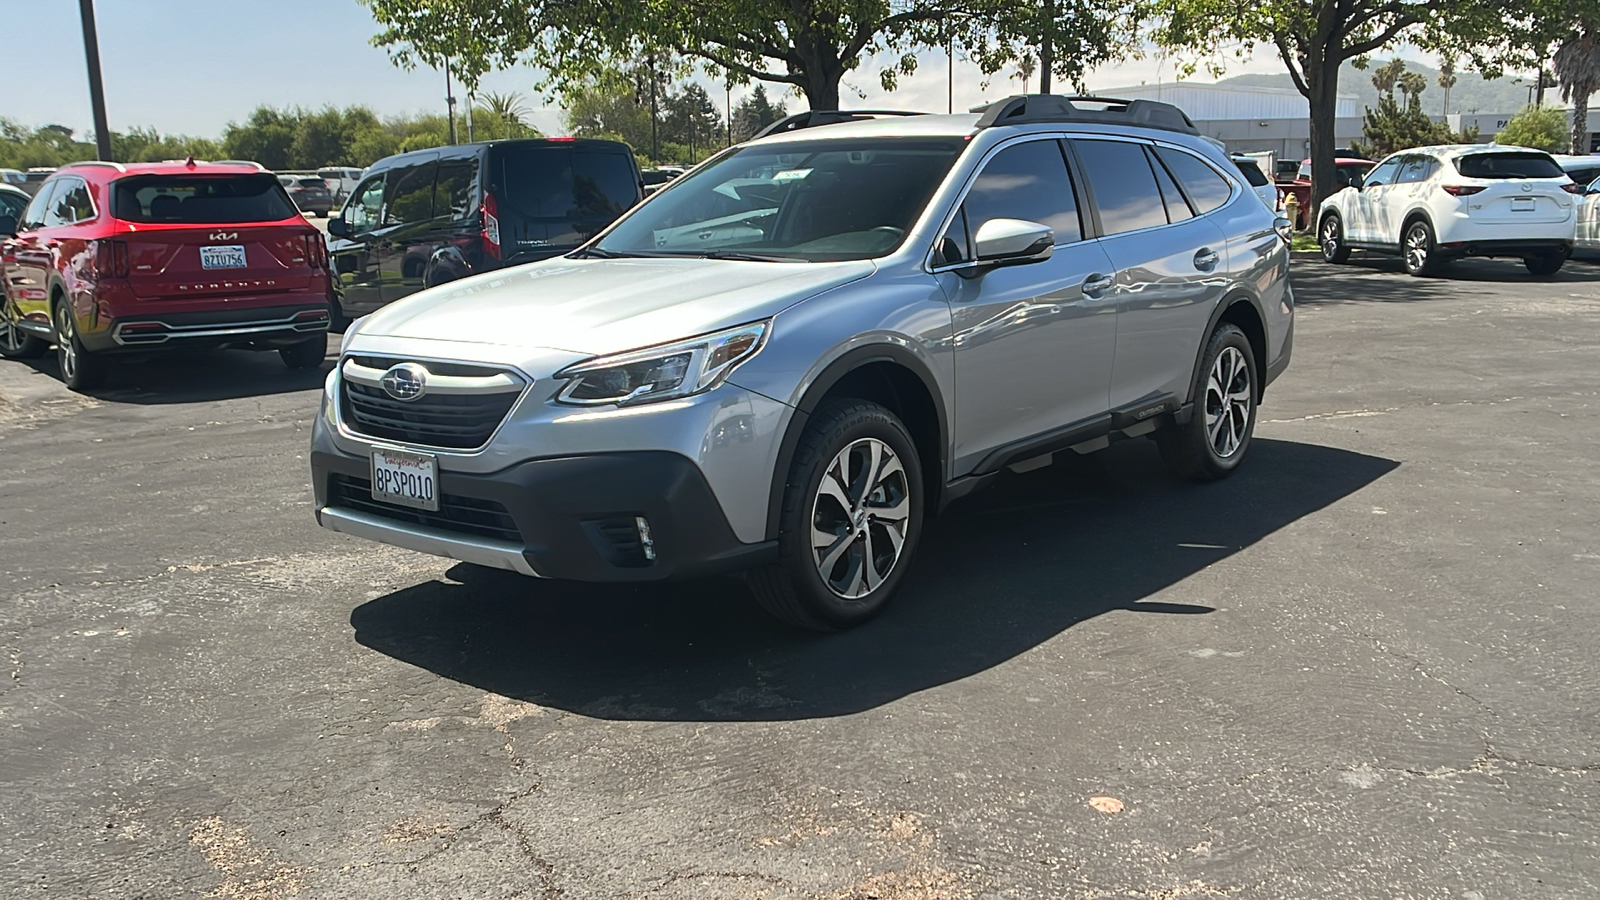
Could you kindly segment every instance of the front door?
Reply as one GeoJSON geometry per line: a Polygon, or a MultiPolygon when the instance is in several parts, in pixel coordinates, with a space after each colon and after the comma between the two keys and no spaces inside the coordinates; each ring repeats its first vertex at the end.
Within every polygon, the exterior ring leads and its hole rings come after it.
{"type": "Polygon", "coordinates": [[[1084,240],[1078,199],[1058,139],[1036,139],[1004,146],[985,163],[940,244],[936,268],[946,269],[939,277],[952,305],[955,378],[954,474],[964,474],[993,451],[1102,414],[1105,410],[1117,327],[1109,261],[1097,242],[1084,240]],[[980,272],[961,268],[972,261],[972,240],[984,222],[1000,217],[1048,224],[1055,231],[1054,256],[1042,262],[980,272]]]}
{"type": "Polygon", "coordinates": [[[380,173],[361,183],[339,214],[349,230],[349,237],[330,241],[329,250],[340,298],[340,304],[345,313],[353,317],[368,314],[382,305],[377,260],[373,247],[381,227],[385,179],[380,173]]]}
{"type": "Polygon", "coordinates": [[[1349,229],[1350,241],[1366,243],[1398,244],[1399,234],[1389,234],[1387,208],[1404,157],[1392,156],[1370,171],[1351,206],[1353,214],[1349,229]]]}
{"type": "Polygon", "coordinates": [[[16,237],[4,243],[5,292],[12,302],[16,318],[49,327],[51,321],[48,305],[48,274],[50,270],[50,253],[41,231],[52,196],[59,181],[46,182],[25,210],[18,223],[16,237]]]}
{"type": "Polygon", "coordinates": [[[384,226],[375,248],[378,260],[383,304],[391,303],[423,288],[430,258],[439,245],[434,229],[434,189],[438,166],[436,156],[389,171],[384,206],[384,226]]]}

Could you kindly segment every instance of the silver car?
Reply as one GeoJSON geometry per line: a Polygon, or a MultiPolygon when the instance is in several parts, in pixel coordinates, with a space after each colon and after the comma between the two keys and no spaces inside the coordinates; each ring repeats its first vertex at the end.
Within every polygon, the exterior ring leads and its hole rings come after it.
{"type": "Polygon", "coordinates": [[[1263,390],[1289,363],[1294,322],[1285,221],[1252,196],[1236,167],[1169,104],[1034,96],[1005,99],[970,115],[820,115],[727,151],[680,177],[571,255],[473,277],[419,293],[360,320],[347,333],[314,430],[311,460],[319,524],[331,530],[540,578],[605,582],[648,581],[741,570],[764,608],[791,624],[828,631],[849,627],[880,611],[902,581],[930,516],[1003,472],[1046,466],[1058,451],[1093,452],[1114,439],[1150,435],[1178,474],[1199,480],[1226,477],[1246,456],[1263,390]]]}

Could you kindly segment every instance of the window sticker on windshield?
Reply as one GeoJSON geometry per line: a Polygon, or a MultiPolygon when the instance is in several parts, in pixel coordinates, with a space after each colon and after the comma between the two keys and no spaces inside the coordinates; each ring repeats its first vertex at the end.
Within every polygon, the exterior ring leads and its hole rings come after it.
{"type": "Polygon", "coordinates": [[[812,169],[808,168],[804,169],[793,169],[776,172],[772,177],[774,181],[782,182],[783,181],[804,179],[811,173],[812,169]]]}

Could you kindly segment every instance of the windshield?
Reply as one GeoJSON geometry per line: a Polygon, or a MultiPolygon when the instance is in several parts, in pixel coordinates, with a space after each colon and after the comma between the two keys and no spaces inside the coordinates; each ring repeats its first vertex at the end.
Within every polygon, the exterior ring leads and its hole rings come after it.
{"type": "Polygon", "coordinates": [[[627,255],[672,256],[728,255],[819,262],[865,259],[884,255],[897,248],[967,143],[959,139],[880,138],[755,145],[692,171],[623,221],[596,245],[599,251],[627,255]]]}
{"type": "Polygon", "coordinates": [[[300,215],[276,177],[268,173],[247,175],[135,176],[117,180],[113,193],[112,214],[123,221],[209,224],[279,221],[300,215]]]}
{"type": "Polygon", "coordinates": [[[1550,156],[1542,153],[1522,152],[1474,153],[1460,157],[1454,162],[1461,176],[1484,179],[1550,178],[1563,177],[1565,173],[1550,156]]]}

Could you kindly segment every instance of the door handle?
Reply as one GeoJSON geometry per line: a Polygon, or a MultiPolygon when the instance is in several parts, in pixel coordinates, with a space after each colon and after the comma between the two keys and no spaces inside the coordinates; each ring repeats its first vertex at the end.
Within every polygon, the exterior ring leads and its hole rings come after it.
{"type": "Polygon", "coordinates": [[[1219,263],[1220,259],[1218,254],[1208,248],[1203,248],[1195,254],[1193,261],[1196,268],[1202,271],[1210,271],[1219,263]]]}
{"type": "Polygon", "coordinates": [[[1114,287],[1115,282],[1112,276],[1097,273],[1089,276],[1084,281],[1081,289],[1085,295],[1094,296],[1100,295],[1114,287]]]}

